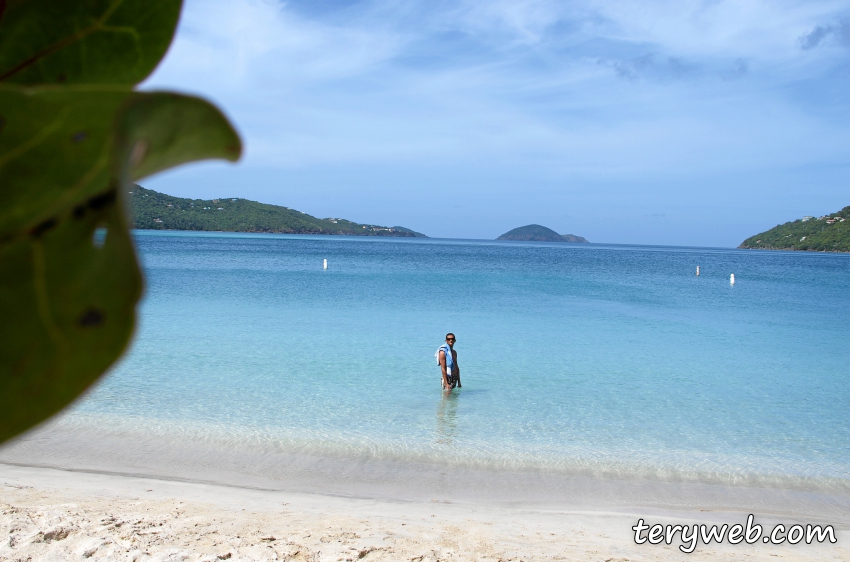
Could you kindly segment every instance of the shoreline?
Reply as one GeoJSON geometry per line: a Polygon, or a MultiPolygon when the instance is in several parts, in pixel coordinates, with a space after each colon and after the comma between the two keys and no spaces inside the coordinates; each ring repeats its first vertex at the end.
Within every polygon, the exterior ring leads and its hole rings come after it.
{"type": "Polygon", "coordinates": [[[755,247],[739,245],[735,249],[748,250],[760,250],[777,251],[800,252],[816,253],[837,254],[850,254],[850,250],[819,250],[809,249],[787,248],[765,247],[755,247]]]}
{"type": "Polygon", "coordinates": [[[190,439],[168,439],[161,435],[114,434],[104,428],[64,427],[54,421],[0,447],[0,465],[128,478],[149,478],[190,485],[208,485],[260,491],[333,496],[395,502],[458,501],[485,506],[542,509],[630,509],[758,511],[761,515],[807,517],[850,527],[850,491],[845,484],[819,488],[741,481],[735,483],[669,479],[626,473],[620,474],[454,465],[436,460],[389,459],[366,455],[331,455],[317,451],[254,449],[227,443],[200,442],[190,439]]]}
{"type": "Polygon", "coordinates": [[[338,232],[312,232],[302,231],[296,232],[273,230],[213,230],[191,229],[159,228],[134,227],[130,229],[131,231],[152,232],[198,232],[221,233],[246,234],[275,234],[294,235],[317,236],[339,236],[362,237],[385,238],[407,238],[430,239],[431,237],[424,235],[418,236],[414,234],[383,234],[348,232],[344,233],[338,232]]]}
{"type": "MultiPolygon", "coordinates": [[[[632,527],[639,518],[661,524],[734,524],[746,521],[746,512],[733,510],[677,509],[641,506],[606,508],[503,506],[451,499],[392,500],[253,489],[140,477],[15,466],[0,464],[0,520],[11,536],[0,548],[0,559],[86,558],[116,560],[371,560],[413,560],[419,562],[443,560],[712,560],[723,559],[774,560],[846,560],[850,553],[843,545],[850,525],[834,523],[838,540],[836,544],[761,545],[700,544],[693,554],[682,554],[676,541],[669,545],[634,544],[632,527]]],[[[816,522],[808,518],[770,516],[756,513],[757,522],[767,527],[778,523],[816,522]]]]}
{"type": "Polygon", "coordinates": [[[9,533],[0,546],[0,560],[80,559],[142,561],[294,560],[439,561],[489,561],[586,560],[614,562],[668,560],[850,560],[844,541],[850,536],[850,493],[628,478],[612,478],[529,470],[499,470],[421,462],[313,455],[291,452],[256,452],[152,435],[112,433],[112,428],[63,427],[51,422],[0,448],[0,525],[9,533]],[[651,525],[743,525],[750,513],[767,530],[776,525],[832,525],[838,542],[788,545],[699,543],[692,554],[682,553],[678,539],[668,544],[635,544],[632,527],[642,518],[651,525]]]}

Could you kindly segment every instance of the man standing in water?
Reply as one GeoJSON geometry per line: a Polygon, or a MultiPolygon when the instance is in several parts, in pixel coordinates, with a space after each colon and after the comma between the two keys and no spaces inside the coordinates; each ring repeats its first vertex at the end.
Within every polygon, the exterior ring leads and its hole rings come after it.
{"type": "Polygon", "coordinates": [[[457,352],[452,348],[456,341],[455,335],[449,332],[446,336],[446,343],[439,348],[438,353],[438,359],[441,370],[443,389],[449,391],[456,387],[462,388],[460,380],[460,372],[457,360],[457,352]]]}

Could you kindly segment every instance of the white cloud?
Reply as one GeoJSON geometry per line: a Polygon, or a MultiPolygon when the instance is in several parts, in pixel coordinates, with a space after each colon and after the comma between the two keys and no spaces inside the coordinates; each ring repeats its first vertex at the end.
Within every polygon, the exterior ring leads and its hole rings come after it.
{"type": "Polygon", "coordinates": [[[218,88],[273,85],[279,87],[295,80],[304,81],[344,78],[365,71],[397,53],[397,37],[371,29],[341,26],[308,20],[286,9],[285,5],[269,0],[205,0],[187,3],[174,45],[165,63],[151,82],[156,83],[170,81],[193,84],[206,84],[218,88]]]}

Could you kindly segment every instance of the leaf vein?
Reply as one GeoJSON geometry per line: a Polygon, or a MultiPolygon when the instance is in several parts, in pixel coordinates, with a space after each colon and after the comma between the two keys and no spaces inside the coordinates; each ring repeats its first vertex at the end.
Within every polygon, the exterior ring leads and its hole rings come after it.
{"type": "Polygon", "coordinates": [[[89,35],[103,29],[109,18],[114,12],[123,2],[123,0],[116,0],[107,9],[92,25],[76,32],[70,36],[59,41],[26,59],[11,69],[0,75],[0,83],[24,69],[34,64],[40,60],[83,39],[89,35]]]}
{"type": "Polygon", "coordinates": [[[20,145],[0,156],[0,169],[8,163],[36,147],[47,139],[51,135],[60,128],[68,114],[69,109],[65,109],[56,120],[44,127],[40,133],[20,145]]]}
{"type": "Polygon", "coordinates": [[[43,243],[39,240],[32,240],[32,246],[33,250],[32,254],[33,260],[33,277],[38,313],[41,320],[50,338],[56,346],[57,351],[61,351],[64,342],[60,331],[54,322],[51,314],[46,283],[46,271],[43,243]]]}

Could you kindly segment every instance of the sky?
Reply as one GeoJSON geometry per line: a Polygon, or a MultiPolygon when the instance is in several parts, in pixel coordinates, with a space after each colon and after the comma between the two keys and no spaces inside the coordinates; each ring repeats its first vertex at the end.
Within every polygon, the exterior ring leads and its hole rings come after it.
{"type": "Polygon", "coordinates": [[[246,153],[237,165],[203,161],[142,181],[146,187],[185,198],[240,197],[294,208],[321,218],[340,217],[363,223],[408,227],[433,237],[492,239],[510,229],[532,223],[606,243],[735,247],[749,236],[798,217],[835,212],[850,203],[850,0],[571,0],[186,0],[173,46],[142,89],[169,89],[200,95],[215,102],[231,118],[243,138],[246,153]]]}

